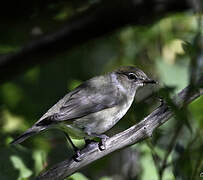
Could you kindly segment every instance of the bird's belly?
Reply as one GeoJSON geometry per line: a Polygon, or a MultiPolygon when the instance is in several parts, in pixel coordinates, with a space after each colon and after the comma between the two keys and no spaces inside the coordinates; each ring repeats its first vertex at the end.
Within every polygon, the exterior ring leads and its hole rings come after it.
{"type": "Polygon", "coordinates": [[[74,125],[75,127],[79,127],[85,131],[85,132],[90,133],[101,134],[105,132],[111,128],[125,115],[129,108],[132,102],[130,102],[122,106],[121,107],[117,106],[111,108],[105,109],[101,111],[94,113],[88,115],[82,118],[78,119],[74,121],[74,125]]]}
{"type": "Polygon", "coordinates": [[[102,134],[111,128],[125,115],[132,103],[133,99],[132,97],[128,102],[122,105],[106,109],[103,110],[95,113],[92,113],[88,115],[81,118],[76,119],[72,121],[68,121],[65,123],[61,123],[61,125],[60,129],[62,129],[67,132],[70,136],[74,138],[79,139],[86,137],[90,137],[90,134],[102,134]]]}

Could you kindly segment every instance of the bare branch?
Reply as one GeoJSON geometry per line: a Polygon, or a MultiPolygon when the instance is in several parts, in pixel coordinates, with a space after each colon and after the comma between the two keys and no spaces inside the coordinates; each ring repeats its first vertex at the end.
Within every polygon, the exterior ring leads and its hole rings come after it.
{"type": "Polygon", "coordinates": [[[137,25],[148,25],[153,23],[159,19],[162,18],[169,13],[176,12],[180,12],[185,11],[191,8],[189,0],[132,0],[125,1],[121,0],[104,0],[99,3],[97,3],[92,7],[73,18],[68,20],[64,26],[64,27],[53,33],[45,35],[41,37],[37,40],[33,41],[26,45],[19,51],[13,54],[11,54],[0,56],[0,82],[3,82],[13,77],[16,77],[16,73],[17,74],[24,71],[32,66],[51,59],[55,54],[63,52],[67,52],[71,48],[75,46],[88,41],[94,38],[100,37],[107,34],[112,32],[121,27],[132,24],[137,25]]]}
{"type": "MultiPolygon", "coordinates": [[[[98,146],[93,146],[89,151],[86,147],[82,151],[82,161],[78,162],[74,161],[74,159],[68,159],[56,165],[47,171],[38,176],[35,180],[61,180],[79,170],[83,167],[115,151],[131,145],[139,142],[143,140],[152,136],[153,131],[167,121],[170,117],[175,114],[164,104],[155,110],[143,120],[139,123],[120,133],[113,136],[106,141],[106,150],[102,151],[99,150],[98,146]]],[[[187,87],[181,91],[174,100],[178,108],[180,108],[186,105],[194,100],[203,94],[203,88],[198,88],[195,90],[190,91],[189,98],[185,101],[185,97],[190,89],[191,88],[187,87]]]]}

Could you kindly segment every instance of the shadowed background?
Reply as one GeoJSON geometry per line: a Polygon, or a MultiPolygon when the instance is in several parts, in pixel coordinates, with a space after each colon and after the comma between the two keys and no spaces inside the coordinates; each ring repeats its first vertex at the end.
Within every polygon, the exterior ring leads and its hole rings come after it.
{"type": "MultiPolygon", "coordinates": [[[[51,130],[35,136],[16,146],[9,146],[9,142],[28,128],[44,114],[48,109],[68,92],[84,81],[96,75],[103,74],[123,65],[134,65],[143,70],[148,76],[160,81],[159,86],[163,88],[160,92],[161,97],[170,97],[183,88],[190,82],[191,78],[190,74],[191,60],[198,61],[195,71],[198,77],[203,71],[203,55],[202,48],[195,39],[198,32],[202,33],[200,16],[194,14],[191,9],[196,10],[193,6],[189,7],[183,0],[174,5],[166,0],[161,5],[154,1],[149,2],[129,1],[124,2],[115,0],[109,1],[86,0],[68,1],[60,0],[52,1],[23,1],[6,1],[4,6],[0,7],[0,19],[1,23],[0,34],[0,155],[0,179],[14,180],[28,180],[36,176],[44,169],[73,155],[72,149],[68,146],[62,132],[51,130]],[[194,47],[194,53],[190,53],[190,46],[194,47]],[[141,10],[135,12],[135,7],[141,10]]],[[[203,149],[202,131],[203,127],[203,98],[201,97],[186,108],[183,116],[178,115],[173,120],[168,122],[156,131],[151,139],[112,154],[90,165],[67,179],[82,180],[92,179],[105,180],[118,179],[125,180],[136,179],[140,180],[151,179],[198,179],[203,169],[202,153],[203,149]],[[164,169],[161,166],[169,151],[164,169]]],[[[108,134],[112,135],[121,131],[140,121],[161,103],[151,94],[159,89],[148,86],[138,94],[134,103],[126,115],[108,134]]],[[[83,141],[76,140],[76,144],[82,147],[83,141]]]]}

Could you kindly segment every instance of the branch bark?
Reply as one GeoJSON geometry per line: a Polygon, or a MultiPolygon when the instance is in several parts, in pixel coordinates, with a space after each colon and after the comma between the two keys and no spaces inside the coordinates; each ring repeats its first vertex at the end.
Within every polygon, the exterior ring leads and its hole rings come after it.
{"type": "MultiPolygon", "coordinates": [[[[91,150],[84,148],[82,151],[82,161],[78,162],[74,161],[74,159],[68,159],[55,165],[55,166],[38,176],[35,180],[61,180],[79,170],[83,167],[115,151],[131,145],[139,142],[143,140],[152,136],[153,131],[167,121],[174,115],[173,111],[165,104],[156,109],[149,115],[139,123],[120,133],[113,136],[106,141],[106,150],[100,151],[97,145],[92,147],[91,150]]],[[[184,89],[173,99],[178,108],[180,108],[188,104],[203,94],[203,88],[191,89],[189,86],[184,89]]]]}
{"type": "Polygon", "coordinates": [[[191,5],[188,0],[141,0],[130,0],[126,1],[120,0],[104,0],[90,8],[86,11],[67,21],[64,27],[53,33],[40,37],[40,39],[33,41],[26,45],[19,51],[13,54],[11,54],[0,56],[0,83],[4,82],[11,78],[16,77],[16,75],[26,70],[32,66],[51,59],[55,54],[63,52],[67,52],[71,48],[75,46],[88,41],[94,38],[103,36],[116,30],[124,26],[132,24],[137,25],[147,25],[151,24],[170,13],[186,11],[186,10],[191,9],[191,5]]]}

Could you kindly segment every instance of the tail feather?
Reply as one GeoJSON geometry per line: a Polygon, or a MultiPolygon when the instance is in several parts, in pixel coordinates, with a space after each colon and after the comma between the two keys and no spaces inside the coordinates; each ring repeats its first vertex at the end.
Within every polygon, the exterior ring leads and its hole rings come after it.
{"type": "Polygon", "coordinates": [[[44,130],[44,128],[34,127],[33,127],[29,129],[24,133],[15,139],[9,144],[13,144],[12,145],[18,144],[22,142],[31,136],[32,136],[38,133],[43,130],[44,130]]]}

